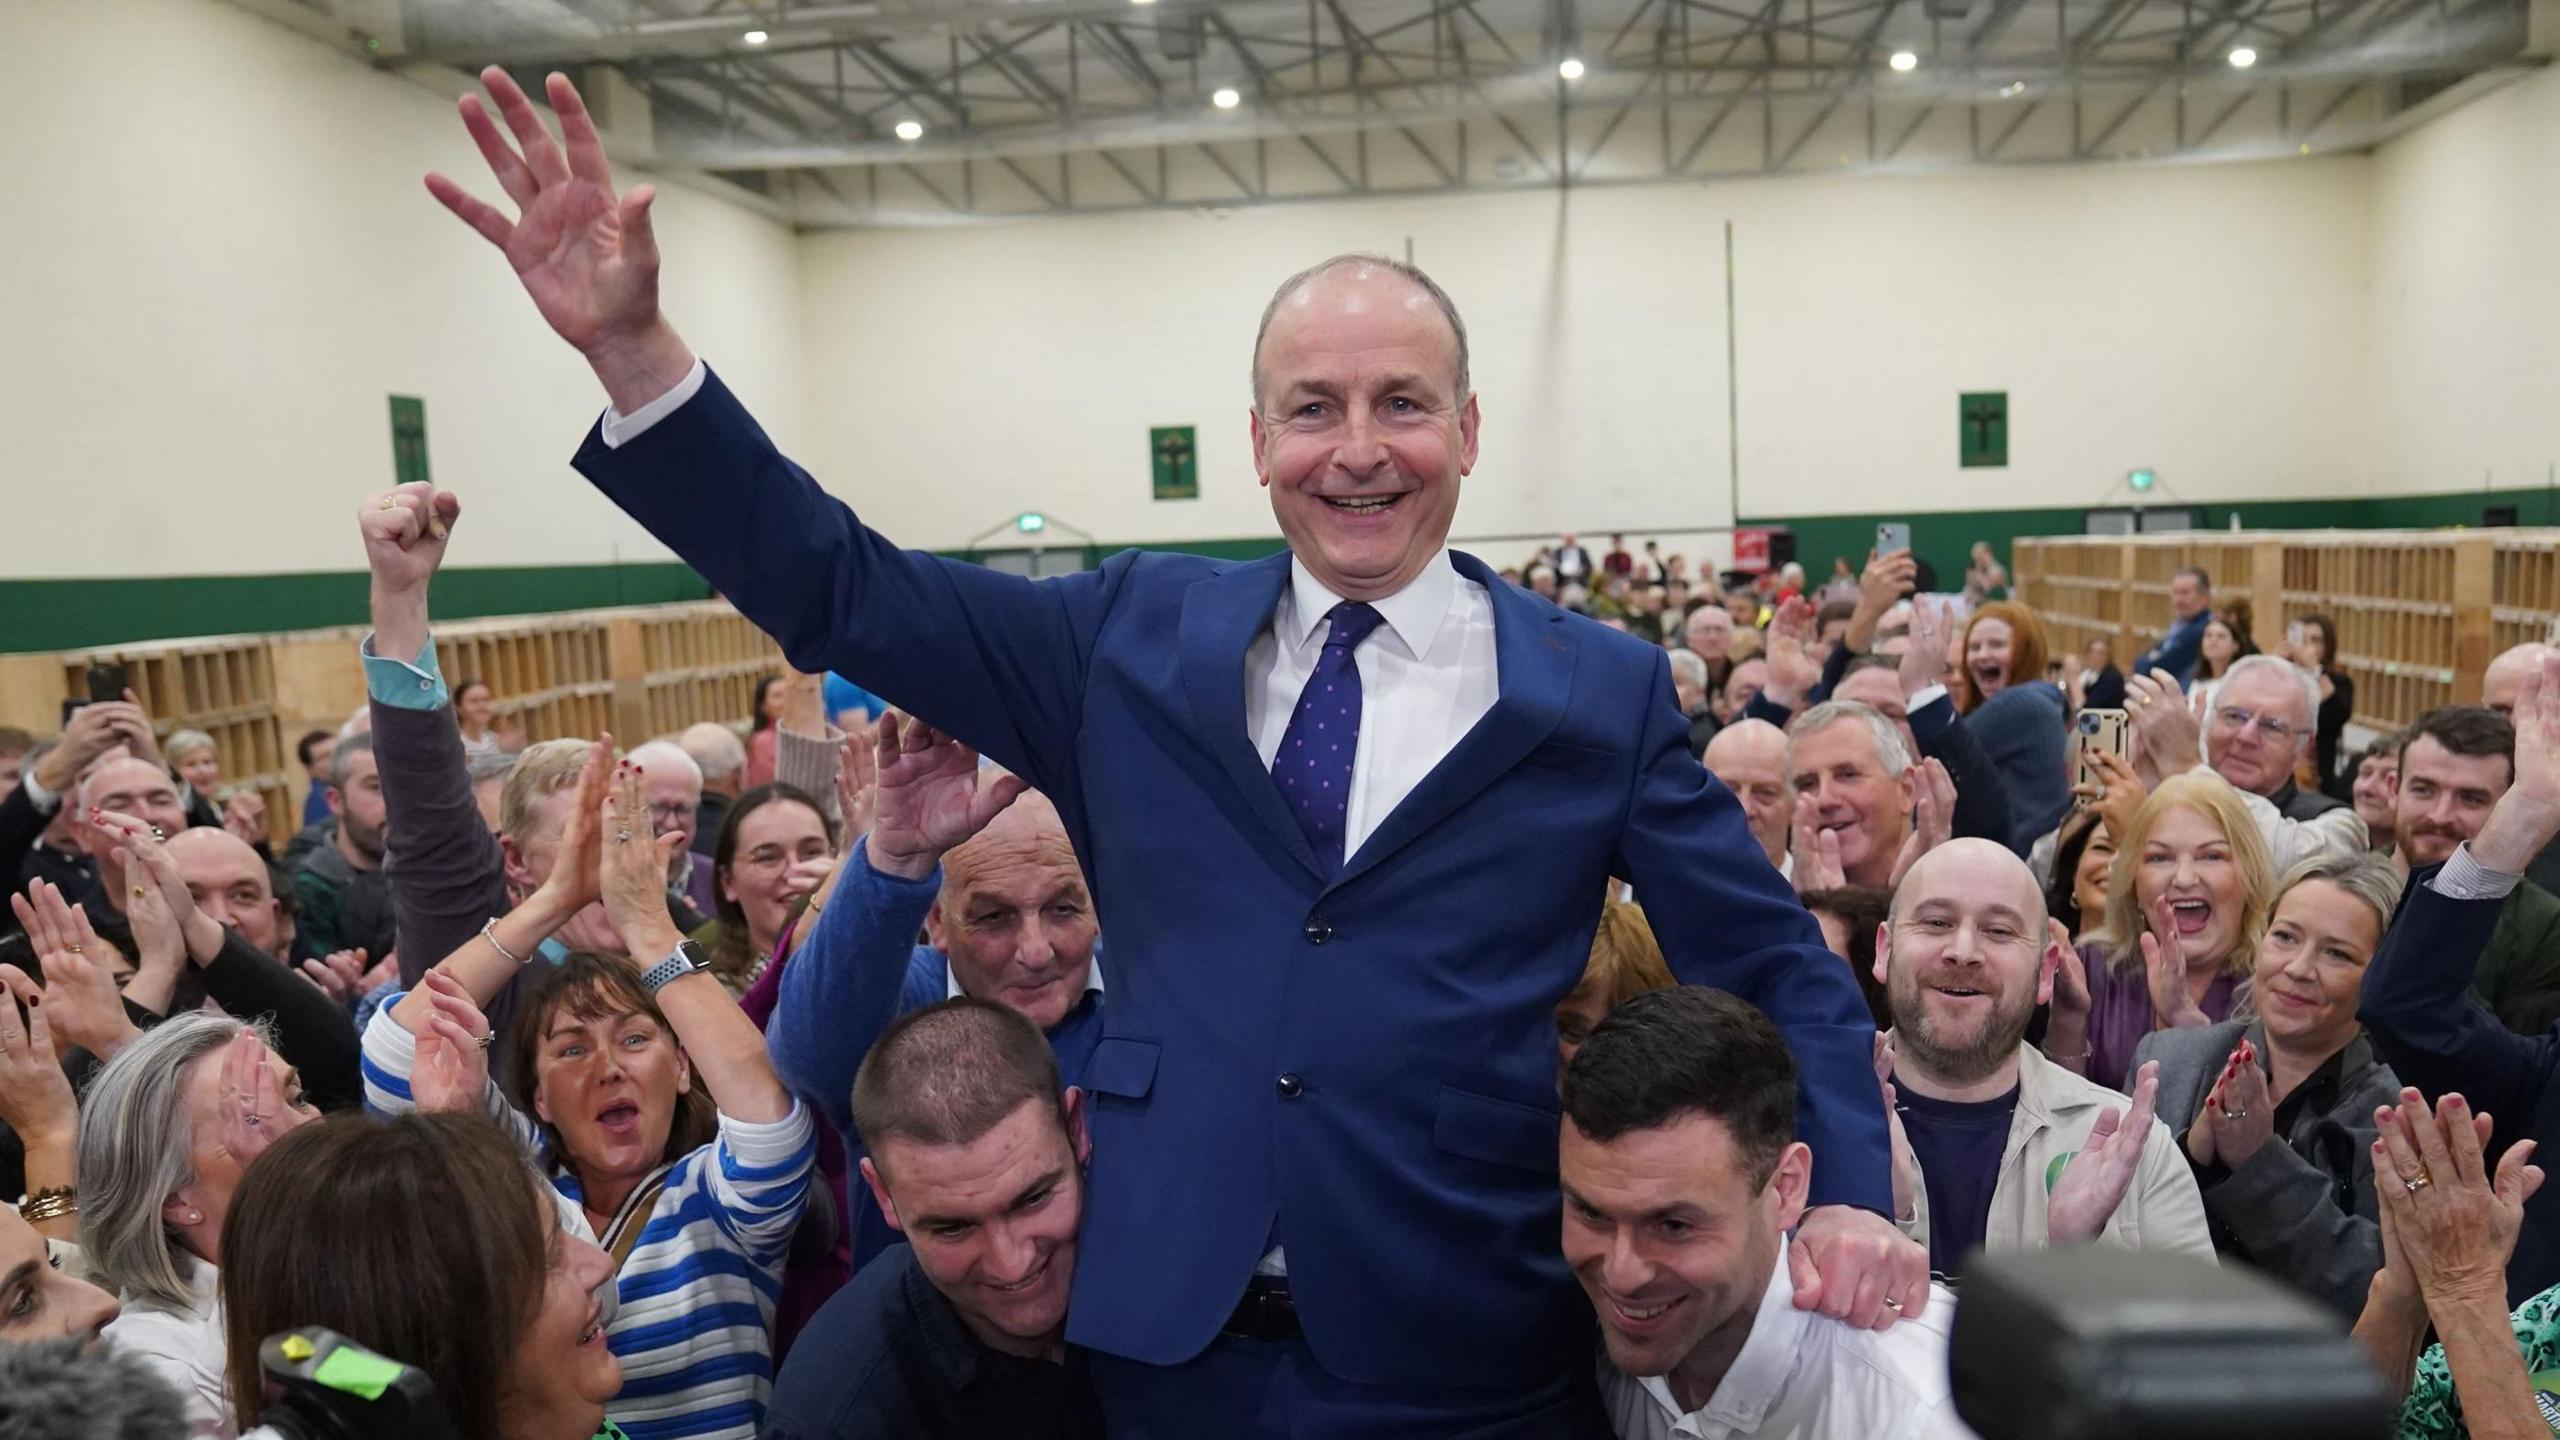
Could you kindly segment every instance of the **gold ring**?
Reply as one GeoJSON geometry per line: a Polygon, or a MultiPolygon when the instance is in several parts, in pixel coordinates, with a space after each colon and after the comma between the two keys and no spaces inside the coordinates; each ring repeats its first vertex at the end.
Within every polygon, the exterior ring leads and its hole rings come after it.
{"type": "Polygon", "coordinates": [[[2404,1180],[2404,1187],[2411,1195],[2432,1185],[2432,1177],[2422,1169],[2421,1174],[2414,1179],[2404,1180]]]}
{"type": "Polygon", "coordinates": [[[378,508],[384,511],[395,509],[395,498],[387,493],[382,498],[378,508]]]}
{"type": "Polygon", "coordinates": [[[147,892],[145,887],[136,884],[132,889],[132,898],[138,900],[146,897],[147,892]]]}
{"type": "Polygon", "coordinates": [[[1903,1313],[1903,1305],[1897,1300],[1889,1296],[1884,1298],[1882,1302],[1885,1307],[1897,1314],[1903,1313]]]}
{"type": "Polygon", "coordinates": [[[77,943],[73,943],[68,946],[69,953],[75,955],[79,955],[83,953],[83,946],[77,943]]]}

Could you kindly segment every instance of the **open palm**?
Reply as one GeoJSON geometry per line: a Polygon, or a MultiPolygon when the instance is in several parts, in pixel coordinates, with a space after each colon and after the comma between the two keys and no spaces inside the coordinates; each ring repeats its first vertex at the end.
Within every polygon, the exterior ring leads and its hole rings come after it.
{"type": "Polygon", "coordinates": [[[427,176],[427,186],[439,201],[502,251],[546,322],[582,353],[647,330],[657,319],[658,254],[648,216],[654,188],[643,185],[617,197],[600,138],[573,84],[556,73],[547,82],[547,97],[559,118],[565,147],[551,136],[531,102],[502,69],[492,66],[480,76],[516,141],[512,146],[476,95],[458,102],[467,130],[519,213],[515,221],[440,173],[427,176]]]}
{"type": "Polygon", "coordinates": [[[998,776],[982,784],[978,753],[917,720],[892,714],[883,717],[876,738],[878,762],[877,801],[871,830],[873,850],[896,855],[942,854],[980,831],[1028,787],[1018,777],[998,776]]]}

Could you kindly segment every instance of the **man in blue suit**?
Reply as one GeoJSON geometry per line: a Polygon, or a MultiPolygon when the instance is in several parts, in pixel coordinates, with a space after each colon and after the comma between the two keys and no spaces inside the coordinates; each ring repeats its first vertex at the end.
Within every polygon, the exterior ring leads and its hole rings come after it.
{"type": "Polygon", "coordinates": [[[2212,615],[2212,595],[2208,573],[2198,566],[2179,570],[2170,581],[2169,594],[2174,620],[2158,644],[2138,658],[2129,674],[2146,676],[2155,670],[2166,671],[2183,688],[2191,686],[2199,660],[2202,634],[2212,615]]]}
{"type": "Polygon", "coordinates": [[[1854,986],[1750,836],[1736,803],[1691,757],[1662,652],[1552,607],[1444,544],[1479,433],[1462,326],[1446,295],[1411,266],[1351,257],[1293,277],[1272,301],[1255,349],[1251,444],[1290,553],[1243,565],[1174,554],[1120,554],[1096,571],[1038,582],[894,548],[783,456],[659,313],[647,186],[617,196],[593,126],[564,76],[547,85],[566,150],[501,70],[483,73],[516,144],[470,96],[463,117],[520,213],[513,220],[438,175],[428,188],[506,255],[548,323],[590,361],[614,405],[577,456],[581,471],[778,639],[797,667],[838,670],[1014,771],[1054,801],[1086,872],[1114,960],[1103,1034],[1086,1066],[1095,1153],[1068,1337],[1088,1349],[1115,1435],[1578,1436],[1596,1433],[1590,1319],[1560,1258],[1553,1008],[1582,975],[1607,879],[1632,878],[1676,975],[1755,1001],[1782,1027],[1802,1071],[1800,1131],[1816,1155],[1809,1214],[1791,1246],[1799,1303],[1873,1326],[1926,1301],[1925,1263],[1883,1218],[1890,1186],[1868,1018],[1854,986]]]}

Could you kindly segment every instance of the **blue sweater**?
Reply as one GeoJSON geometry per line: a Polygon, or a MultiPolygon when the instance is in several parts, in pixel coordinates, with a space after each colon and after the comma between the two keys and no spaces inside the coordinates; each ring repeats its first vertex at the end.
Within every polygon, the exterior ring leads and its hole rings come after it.
{"type": "MultiPolygon", "coordinates": [[[[852,1125],[852,1081],[871,1045],[895,1018],[943,1001],[949,996],[949,963],[942,953],[915,941],[941,886],[941,870],[917,882],[886,876],[869,864],[866,837],[843,862],[845,872],[808,939],[789,959],[765,1039],[781,1079],[840,1132],[850,1168],[866,1154],[852,1125]]],[[[1064,1086],[1079,1086],[1102,1031],[1101,993],[1090,990],[1048,1034],[1064,1086]]],[[[848,1192],[855,1271],[902,1238],[886,1221],[856,1167],[848,1192]]]]}
{"type": "Polygon", "coordinates": [[[2010,847],[2024,855],[2038,838],[2057,829],[2070,804],[2067,752],[2066,700],[2056,685],[2038,680],[2008,686],[1964,717],[1964,723],[2006,785],[2013,828],[2010,847]]]}

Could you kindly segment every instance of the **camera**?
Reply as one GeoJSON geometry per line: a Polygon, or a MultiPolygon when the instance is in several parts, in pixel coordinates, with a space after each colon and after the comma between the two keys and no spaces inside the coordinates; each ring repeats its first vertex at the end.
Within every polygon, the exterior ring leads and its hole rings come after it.
{"type": "Polygon", "coordinates": [[[2100,727],[2098,714],[2085,710],[2076,717],[2076,723],[2080,733],[2084,735],[2097,735],[2100,727]]]}
{"type": "Polygon", "coordinates": [[[432,1381],[424,1372],[366,1349],[325,1328],[309,1326],[268,1337],[258,1351],[268,1400],[261,1422],[285,1440],[461,1440],[443,1409],[432,1381]]]}

